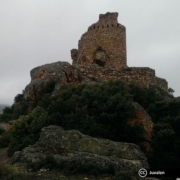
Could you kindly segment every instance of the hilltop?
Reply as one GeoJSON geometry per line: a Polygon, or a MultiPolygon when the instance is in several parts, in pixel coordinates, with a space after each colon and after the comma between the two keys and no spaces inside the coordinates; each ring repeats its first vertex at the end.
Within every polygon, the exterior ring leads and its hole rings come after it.
{"type": "Polygon", "coordinates": [[[139,179],[138,172],[139,168],[144,168],[153,167],[160,168],[164,167],[168,168],[179,167],[180,161],[177,157],[179,157],[180,140],[180,101],[168,92],[168,84],[166,80],[155,76],[155,70],[148,67],[128,67],[126,56],[126,28],[117,21],[118,13],[107,13],[99,15],[99,21],[89,26],[87,32],[84,33],[79,41],[78,49],[71,49],[72,64],[65,62],[58,62],[46,64],[35,68],[30,71],[31,81],[25,88],[21,94],[17,94],[14,99],[14,104],[10,107],[6,107],[0,117],[0,121],[11,126],[11,130],[1,129],[0,144],[0,148],[8,148],[2,151],[4,155],[7,150],[10,160],[6,165],[13,170],[8,176],[9,170],[3,163],[0,169],[0,177],[6,179],[14,176],[20,179],[26,177],[42,180],[47,172],[49,179],[55,180],[64,176],[82,176],[84,180],[86,175],[90,179],[112,179],[116,180],[125,179],[139,179]],[[58,176],[52,176],[53,173],[58,176]]]}

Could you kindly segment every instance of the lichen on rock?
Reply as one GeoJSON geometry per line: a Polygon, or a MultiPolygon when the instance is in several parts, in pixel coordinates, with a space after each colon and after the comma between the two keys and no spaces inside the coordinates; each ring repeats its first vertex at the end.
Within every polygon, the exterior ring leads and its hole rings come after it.
{"type": "Polygon", "coordinates": [[[13,164],[18,162],[28,165],[34,162],[37,163],[43,160],[47,156],[52,155],[59,164],[63,162],[69,164],[75,162],[80,165],[86,164],[93,165],[100,169],[106,170],[111,166],[117,171],[125,172],[131,169],[131,175],[135,176],[138,170],[143,167],[149,167],[145,156],[138,146],[134,144],[130,143],[115,142],[107,139],[99,139],[88,136],[83,134],[76,130],[72,130],[66,131],[60,127],[51,125],[42,129],[40,138],[36,144],[26,147],[23,151],[15,152],[11,160],[13,164]]]}

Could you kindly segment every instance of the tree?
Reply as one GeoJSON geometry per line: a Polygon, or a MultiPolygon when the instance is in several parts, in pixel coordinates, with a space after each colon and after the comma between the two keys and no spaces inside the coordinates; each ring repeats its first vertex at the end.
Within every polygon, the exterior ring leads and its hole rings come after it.
{"type": "Polygon", "coordinates": [[[170,93],[171,95],[175,92],[172,88],[168,88],[169,95],[170,93]]]}
{"type": "Polygon", "coordinates": [[[14,102],[17,103],[23,101],[23,94],[17,94],[14,99],[14,102]]]}

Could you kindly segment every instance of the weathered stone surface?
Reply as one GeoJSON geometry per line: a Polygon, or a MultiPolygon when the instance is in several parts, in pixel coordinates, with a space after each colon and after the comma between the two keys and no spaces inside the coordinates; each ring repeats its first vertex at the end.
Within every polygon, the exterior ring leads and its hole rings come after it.
{"type": "Polygon", "coordinates": [[[79,71],[83,74],[87,76],[87,78],[93,79],[97,81],[99,80],[103,81],[116,80],[120,80],[128,84],[130,83],[134,83],[139,86],[145,88],[149,88],[151,84],[154,84],[162,89],[166,92],[167,92],[167,82],[165,79],[161,79],[156,77],[155,74],[155,70],[152,69],[147,67],[132,67],[120,69],[118,70],[113,68],[107,67],[101,67],[97,65],[93,64],[94,65],[80,65],[78,68],[79,71]]]}
{"type": "Polygon", "coordinates": [[[100,66],[118,68],[116,69],[127,67],[126,58],[126,36],[125,27],[117,22],[118,13],[107,13],[105,14],[100,14],[98,22],[91,25],[86,33],[84,33],[79,41],[78,48],[78,54],[77,63],[85,65],[95,63],[99,64],[100,66]],[[105,56],[106,57],[102,59],[101,57],[99,60],[97,54],[99,54],[99,51],[103,52],[103,56],[105,56]]]}
{"type": "Polygon", "coordinates": [[[75,67],[71,65],[67,62],[54,62],[56,63],[47,64],[37,67],[31,70],[30,74],[31,78],[31,80],[30,84],[26,86],[24,93],[24,98],[33,100],[37,98],[38,97],[40,92],[46,84],[50,81],[54,81],[55,83],[55,91],[58,89],[61,84],[71,83],[75,83],[74,84],[83,82],[88,83],[92,81],[88,79],[88,78],[79,72],[75,67]]]}
{"type": "Polygon", "coordinates": [[[132,176],[138,177],[137,173],[140,168],[148,168],[148,164],[147,164],[145,155],[141,152],[140,148],[136,145],[131,143],[127,143],[115,142],[105,139],[101,139],[93,138],[89,136],[83,134],[78,131],[74,130],[64,131],[61,127],[55,126],[49,126],[42,129],[41,135],[39,141],[34,145],[32,145],[26,148],[21,152],[15,152],[12,158],[12,163],[20,162],[27,165],[28,163],[37,162],[37,163],[44,159],[46,156],[51,155],[55,158],[57,162],[63,162],[70,163],[75,162],[81,165],[86,164],[93,165],[101,169],[106,170],[110,166],[115,168],[119,172],[124,172],[128,173],[132,176]]]}
{"type": "Polygon", "coordinates": [[[31,70],[30,74],[31,78],[31,80],[30,84],[26,86],[24,93],[24,95],[25,99],[29,99],[33,100],[38,96],[39,92],[46,83],[52,80],[57,82],[66,83],[67,81],[66,74],[65,76],[65,71],[68,71],[71,65],[69,63],[65,62],[55,62],[57,63],[46,64],[35,68],[31,70]]]}
{"type": "Polygon", "coordinates": [[[162,89],[168,93],[168,85],[166,80],[155,76],[155,70],[148,68],[133,68],[135,67],[127,68],[126,49],[126,31],[124,26],[118,23],[117,16],[118,18],[118,13],[111,13],[107,12],[109,13],[99,15],[99,21],[93,24],[89,27],[87,32],[83,34],[78,44],[78,49],[71,49],[71,56],[73,61],[73,65],[79,66],[79,70],[84,74],[92,77],[97,80],[102,80],[119,79],[125,82],[129,83],[133,82],[143,87],[149,88],[150,84],[154,84],[162,89]],[[102,69],[91,66],[92,64],[96,64],[100,67],[104,67],[102,69]]]}
{"type": "Polygon", "coordinates": [[[147,113],[142,106],[141,107],[138,103],[134,103],[135,111],[135,117],[128,120],[128,123],[132,125],[134,125],[136,123],[141,124],[144,130],[145,134],[145,138],[142,143],[145,145],[147,151],[151,151],[150,142],[152,137],[153,129],[153,123],[150,116],[147,113]]]}
{"type": "Polygon", "coordinates": [[[126,40],[125,27],[117,22],[118,13],[107,13],[105,14],[100,14],[98,22],[90,26],[85,34],[83,34],[80,40],[78,45],[78,49],[72,49],[71,51],[72,65],[66,62],[59,62],[48,64],[34,68],[31,72],[31,82],[26,88],[24,93],[24,97],[33,100],[37,97],[39,93],[42,88],[48,81],[52,80],[56,82],[55,90],[57,90],[61,84],[68,83],[85,83],[100,82],[112,80],[119,80],[123,81],[127,83],[134,83],[142,87],[149,88],[153,84],[157,86],[166,92],[168,92],[168,85],[166,80],[155,76],[155,70],[149,68],[143,67],[133,67],[127,68],[126,51],[126,40]]]}
{"type": "Polygon", "coordinates": [[[78,50],[76,49],[72,49],[71,52],[71,57],[73,61],[72,64],[73,65],[77,64],[78,54],[78,50]]]}
{"type": "MultiPolygon", "coordinates": [[[[38,95],[41,89],[45,86],[47,82],[51,81],[55,81],[55,90],[59,89],[60,85],[68,83],[73,83],[75,84],[80,83],[84,83],[103,82],[111,80],[120,80],[128,84],[131,83],[135,83],[141,87],[150,88],[153,84],[158,87],[162,88],[166,93],[167,89],[167,84],[166,80],[162,79],[157,84],[157,78],[153,69],[147,68],[135,68],[135,67],[120,69],[118,70],[113,68],[105,67],[98,66],[98,64],[86,65],[81,65],[77,67],[70,64],[66,62],[57,62],[53,63],[44,65],[34,68],[31,72],[31,80],[30,84],[26,86],[24,93],[25,99],[30,98],[28,99],[34,100],[38,95]]],[[[95,55],[102,60],[101,63],[106,62],[102,59],[106,58],[104,52],[99,52],[95,55]]]]}

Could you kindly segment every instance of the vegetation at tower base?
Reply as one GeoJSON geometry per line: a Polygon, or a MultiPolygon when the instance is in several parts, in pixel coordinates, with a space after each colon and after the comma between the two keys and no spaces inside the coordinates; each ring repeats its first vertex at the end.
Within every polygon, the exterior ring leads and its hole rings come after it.
{"type": "MultiPolygon", "coordinates": [[[[27,114],[21,116],[13,126],[10,135],[3,133],[0,139],[0,146],[2,147],[7,146],[7,137],[11,139],[8,152],[11,156],[16,151],[21,150],[31,144],[34,144],[39,138],[39,134],[42,128],[51,125],[59,125],[66,129],[75,129],[85,134],[100,138],[106,138],[121,142],[132,142],[137,144],[142,141],[144,135],[141,126],[136,126],[132,127],[127,124],[127,119],[128,119],[134,116],[134,111],[133,102],[136,101],[150,114],[154,123],[154,135],[151,144],[154,153],[149,154],[149,162],[152,167],[179,167],[179,154],[180,124],[179,112],[180,106],[180,101],[175,99],[170,101],[164,101],[161,96],[157,95],[156,91],[149,89],[143,89],[135,85],[126,85],[122,82],[118,81],[110,81],[112,82],[88,84],[76,84],[78,85],[68,84],[62,85],[57,93],[52,95],[52,88],[47,86],[41,91],[45,93],[39,99],[34,102],[29,101],[22,98],[20,102],[16,102],[14,103],[21,107],[22,103],[27,103],[26,110],[27,114]],[[6,145],[2,145],[5,141],[6,145]]],[[[14,116],[13,112],[14,110],[17,117],[17,112],[13,105],[5,113],[14,116]]],[[[1,122],[4,116],[1,114],[1,122]]],[[[52,83],[48,83],[50,87],[52,86],[52,83]]]]}
{"type": "Polygon", "coordinates": [[[38,106],[28,115],[21,118],[14,126],[12,132],[12,136],[13,138],[10,144],[9,149],[10,154],[25,147],[29,144],[33,144],[37,139],[40,131],[42,127],[49,125],[59,125],[67,129],[76,129],[83,133],[96,137],[107,138],[118,141],[131,142],[133,137],[135,143],[139,141],[143,138],[143,133],[140,127],[130,127],[127,123],[127,119],[133,116],[134,112],[132,97],[128,94],[126,88],[124,84],[120,82],[110,82],[108,83],[98,84],[94,84],[86,85],[88,84],[73,85],[71,84],[63,85],[58,93],[54,96],[48,99],[47,95],[44,96],[38,104],[38,106]],[[24,144],[21,143],[22,139],[17,137],[22,137],[23,139],[24,144]],[[136,130],[140,132],[136,135],[136,130]]]}

